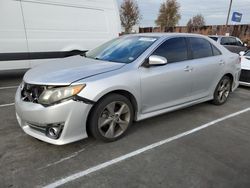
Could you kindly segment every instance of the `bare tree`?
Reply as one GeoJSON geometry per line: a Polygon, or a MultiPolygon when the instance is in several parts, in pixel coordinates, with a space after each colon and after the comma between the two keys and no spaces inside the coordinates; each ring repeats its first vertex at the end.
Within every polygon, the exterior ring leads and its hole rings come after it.
{"type": "Polygon", "coordinates": [[[124,0],[122,4],[121,3],[120,11],[120,15],[121,23],[125,30],[125,33],[130,33],[134,25],[138,24],[141,18],[140,11],[137,2],[133,0],[124,0]]]}
{"type": "Polygon", "coordinates": [[[194,16],[190,19],[189,20],[187,24],[188,32],[196,31],[204,26],[205,26],[205,20],[202,14],[196,14],[198,15],[194,16]]]}
{"type": "Polygon", "coordinates": [[[187,29],[190,34],[193,30],[193,22],[192,18],[190,19],[189,20],[187,24],[187,29]]]}
{"type": "Polygon", "coordinates": [[[175,0],[166,0],[166,2],[163,2],[160,7],[159,14],[157,20],[155,21],[156,25],[160,26],[161,28],[165,30],[167,26],[168,27],[171,28],[175,27],[178,23],[181,17],[180,13],[179,12],[180,7],[179,3],[175,0]]]}

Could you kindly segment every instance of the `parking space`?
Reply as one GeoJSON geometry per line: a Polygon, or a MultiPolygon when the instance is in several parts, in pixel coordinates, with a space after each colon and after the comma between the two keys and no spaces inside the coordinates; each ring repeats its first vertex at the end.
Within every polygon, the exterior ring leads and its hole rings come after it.
{"type": "Polygon", "coordinates": [[[19,85],[22,80],[22,78],[25,72],[25,70],[22,70],[18,71],[4,71],[6,72],[1,71],[0,78],[0,90],[5,89],[13,88],[14,85],[14,87],[18,85],[19,85]]]}
{"type": "MultiPolygon", "coordinates": [[[[188,187],[250,187],[250,123],[250,110],[241,111],[250,107],[250,88],[240,87],[233,93],[226,104],[222,106],[215,106],[208,103],[204,103],[181,110],[145,120],[134,124],[126,136],[120,140],[112,143],[103,143],[90,138],[64,146],[55,146],[37,140],[25,134],[18,125],[16,121],[14,105],[4,106],[2,105],[14,103],[15,88],[6,88],[0,89],[0,116],[1,120],[0,133],[0,187],[40,187],[48,185],[52,187],[59,182],[62,187],[188,187]],[[177,138],[175,136],[195,129],[236,112],[240,113],[213,123],[209,126],[192,133],[177,138]],[[158,143],[169,138],[175,138],[156,147],[126,158],[130,154],[154,143],[158,143]],[[118,163],[111,160],[121,157],[125,157],[118,163]],[[75,179],[76,172],[79,178],[75,179]]],[[[16,86],[21,82],[23,73],[18,74],[18,76],[1,77],[0,87],[16,86]]]]}
{"type": "Polygon", "coordinates": [[[221,123],[193,135],[187,136],[181,139],[161,146],[137,156],[94,173],[83,178],[78,179],[69,183],[61,187],[80,187],[84,184],[84,187],[104,187],[250,187],[250,182],[249,178],[250,170],[250,164],[249,159],[250,149],[249,144],[250,128],[247,121],[236,126],[240,120],[249,119],[250,112],[221,123]]]}
{"type": "Polygon", "coordinates": [[[14,94],[16,90],[18,85],[21,83],[23,75],[24,75],[25,71],[17,71],[19,72],[13,71],[7,71],[5,72],[1,72],[0,77],[0,106],[2,106],[10,104],[14,102],[14,94]]]}

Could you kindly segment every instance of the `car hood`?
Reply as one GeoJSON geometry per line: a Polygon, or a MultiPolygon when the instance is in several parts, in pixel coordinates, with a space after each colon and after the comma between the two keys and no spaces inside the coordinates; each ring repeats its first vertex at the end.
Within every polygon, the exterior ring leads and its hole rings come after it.
{"type": "Polygon", "coordinates": [[[49,60],[49,61],[29,70],[24,76],[24,82],[31,84],[42,85],[69,85],[74,82],[82,79],[103,73],[113,71],[118,69],[124,66],[126,64],[119,63],[109,62],[91,59],[80,56],[74,56],[66,58],[49,60]]]}
{"type": "Polygon", "coordinates": [[[244,70],[250,70],[250,57],[245,57],[243,56],[241,60],[241,68],[244,70]]]}

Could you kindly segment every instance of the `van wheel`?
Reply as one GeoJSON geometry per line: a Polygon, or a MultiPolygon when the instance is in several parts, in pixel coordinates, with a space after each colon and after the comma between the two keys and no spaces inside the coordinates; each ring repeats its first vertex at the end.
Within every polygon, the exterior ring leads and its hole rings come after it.
{"type": "Polygon", "coordinates": [[[228,76],[224,76],[220,81],[217,86],[214,93],[214,98],[212,102],[212,103],[216,105],[220,105],[224,104],[227,100],[229,96],[231,89],[231,85],[232,83],[229,77],[228,76]]]}
{"type": "Polygon", "coordinates": [[[99,101],[94,107],[94,108],[91,113],[89,121],[89,129],[92,135],[97,139],[102,140],[108,142],[114,141],[124,136],[128,129],[131,125],[133,121],[134,117],[134,110],[131,103],[127,98],[122,95],[116,94],[110,94],[99,101]]]}

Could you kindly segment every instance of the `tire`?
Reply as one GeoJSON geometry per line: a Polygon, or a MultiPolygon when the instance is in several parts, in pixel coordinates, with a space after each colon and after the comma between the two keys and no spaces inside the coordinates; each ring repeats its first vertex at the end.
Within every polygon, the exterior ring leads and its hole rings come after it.
{"type": "Polygon", "coordinates": [[[122,95],[116,94],[111,94],[106,96],[102,99],[94,106],[92,111],[91,112],[90,117],[88,123],[88,129],[92,135],[94,137],[99,140],[105,141],[106,142],[110,142],[118,140],[126,134],[134,119],[134,110],[132,105],[129,99],[122,95]]]}
{"type": "Polygon", "coordinates": [[[229,96],[231,89],[232,83],[231,79],[227,76],[224,76],[219,82],[214,92],[214,98],[212,102],[212,103],[216,105],[220,105],[224,104],[227,100],[229,96]]]}

